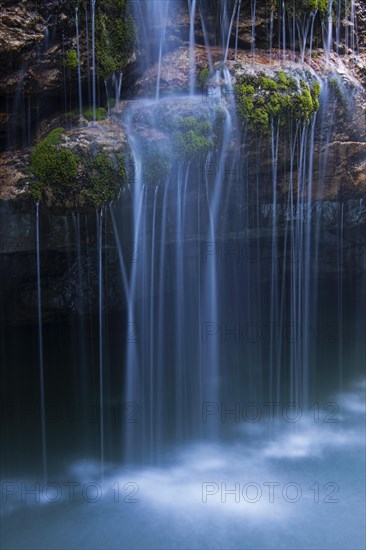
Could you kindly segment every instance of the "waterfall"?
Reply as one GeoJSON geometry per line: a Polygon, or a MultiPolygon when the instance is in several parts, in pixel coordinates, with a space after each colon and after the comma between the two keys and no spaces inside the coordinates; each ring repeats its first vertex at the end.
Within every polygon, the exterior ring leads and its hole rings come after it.
{"type": "Polygon", "coordinates": [[[211,71],[213,70],[213,66],[211,50],[207,29],[205,21],[205,14],[201,4],[200,2],[199,6],[199,10],[202,29],[203,34],[204,38],[206,52],[209,66],[209,70],[211,71]]]}
{"type": "Polygon", "coordinates": [[[46,423],[45,394],[45,383],[43,347],[43,333],[42,312],[41,289],[41,275],[40,252],[39,212],[39,203],[37,200],[36,205],[36,256],[37,278],[37,302],[38,324],[38,337],[39,359],[40,400],[41,435],[42,462],[43,474],[43,480],[46,484],[48,476],[47,455],[46,423]]]}
{"type": "Polygon", "coordinates": [[[350,46],[353,52],[356,48],[356,28],[355,7],[355,0],[351,0],[350,18],[351,38],[350,46]]]}
{"type": "Polygon", "coordinates": [[[273,381],[275,366],[277,363],[275,355],[274,343],[275,339],[274,334],[274,328],[277,322],[276,316],[278,309],[278,301],[277,288],[278,284],[277,277],[277,263],[278,259],[277,242],[277,188],[278,166],[279,136],[280,128],[278,123],[276,131],[272,120],[271,129],[271,148],[272,170],[272,232],[271,283],[270,321],[270,374],[269,387],[270,399],[274,395],[273,388],[273,381]]]}
{"type": "MultiPolygon", "coordinates": [[[[9,121],[7,126],[8,132],[7,139],[8,145],[8,149],[11,150],[16,149],[17,143],[17,118],[19,114],[24,120],[24,86],[25,68],[23,65],[20,69],[16,86],[16,88],[10,111],[11,116],[9,117],[9,121]]],[[[22,129],[24,132],[24,125],[22,125],[22,129]]],[[[25,145],[24,138],[23,139],[23,145],[25,145]]]]}
{"type": "MultiPolygon", "coordinates": [[[[76,383],[78,387],[77,395],[83,410],[87,409],[90,397],[90,374],[93,369],[93,335],[88,334],[87,314],[90,313],[90,288],[89,259],[82,241],[83,236],[88,239],[87,231],[82,231],[88,226],[85,219],[85,228],[82,222],[80,213],[73,213],[73,226],[75,238],[76,254],[76,281],[77,285],[76,296],[77,325],[76,330],[76,335],[78,344],[78,362],[80,366],[78,378],[76,378],[76,383]]],[[[88,425],[82,432],[82,446],[87,450],[92,449],[92,433],[91,426],[88,425]]]]}
{"type": "Polygon", "coordinates": [[[229,48],[232,30],[235,16],[236,9],[238,5],[238,4],[237,0],[234,5],[232,13],[228,30],[227,34],[227,38],[225,50],[224,59],[224,63],[226,63],[228,55],[229,48]]]}
{"type": "Polygon", "coordinates": [[[175,0],[151,0],[142,2],[133,2],[133,10],[137,25],[137,39],[139,49],[144,52],[144,60],[142,63],[142,69],[156,67],[156,78],[155,99],[158,100],[160,96],[161,64],[163,56],[166,51],[166,30],[168,22],[170,6],[175,3],[175,0]]]}
{"type": "Polygon", "coordinates": [[[282,3],[282,41],[283,57],[284,62],[286,59],[286,13],[285,4],[283,0],[282,3]]]}
{"type": "Polygon", "coordinates": [[[273,34],[274,20],[274,16],[273,9],[271,9],[270,16],[270,20],[269,39],[269,45],[270,57],[270,61],[272,64],[273,46],[273,34]]]}
{"type": "Polygon", "coordinates": [[[329,0],[328,14],[327,21],[327,27],[326,38],[324,47],[326,54],[327,59],[328,59],[330,53],[333,48],[333,16],[332,12],[333,4],[333,0],[329,0]]]}
{"type": "Polygon", "coordinates": [[[82,89],[81,74],[81,63],[80,54],[79,33],[78,11],[78,7],[75,8],[76,31],[77,50],[78,68],[78,86],[79,108],[79,113],[80,117],[82,116],[83,112],[82,89]]]}
{"type": "Polygon", "coordinates": [[[89,37],[89,10],[87,4],[85,6],[85,28],[86,50],[87,71],[88,85],[88,105],[91,105],[92,101],[91,83],[90,80],[90,58],[89,37]]]}
{"type": "Polygon", "coordinates": [[[239,26],[240,16],[241,6],[242,0],[240,0],[238,1],[237,14],[236,27],[235,46],[235,62],[237,59],[238,44],[239,32],[239,26]]]}
{"type": "Polygon", "coordinates": [[[99,328],[98,332],[99,344],[99,396],[100,418],[100,475],[102,482],[104,477],[104,452],[105,448],[104,443],[104,357],[103,334],[104,330],[103,325],[103,266],[102,262],[103,252],[103,211],[101,208],[97,213],[97,220],[98,240],[97,244],[98,270],[98,310],[99,328]]]}
{"type": "Polygon", "coordinates": [[[310,135],[308,151],[308,169],[306,182],[307,184],[307,189],[304,194],[304,200],[307,194],[307,201],[305,205],[304,222],[305,226],[304,235],[304,242],[303,246],[304,252],[305,271],[304,276],[304,301],[303,306],[304,310],[303,323],[304,328],[303,345],[304,367],[302,382],[302,402],[307,403],[310,398],[310,378],[313,361],[312,353],[311,326],[314,320],[315,300],[311,282],[311,272],[313,253],[312,205],[313,199],[313,182],[314,176],[313,171],[315,132],[317,117],[317,113],[315,113],[310,124],[310,135]]]}
{"type": "Polygon", "coordinates": [[[289,18],[290,38],[290,42],[293,58],[295,58],[296,46],[296,9],[295,0],[294,0],[292,6],[293,13],[292,14],[292,26],[291,28],[290,22],[290,18],[289,18]]]}
{"type": "Polygon", "coordinates": [[[311,29],[310,34],[310,41],[309,54],[309,58],[311,64],[312,56],[313,36],[314,32],[314,25],[317,13],[317,10],[315,10],[315,11],[312,15],[311,29]]]}
{"type": "Polygon", "coordinates": [[[253,57],[255,54],[255,34],[256,14],[256,0],[251,0],[251,50],[253,57]]]}
{"type": "Polygon", "coordinates": [[[113,74],[113,78],[115,83],[115,103],[117,107],[121,99],[121,95],[123,78],[123,73],[119,72],[117,75],[113,74]]]}
{"type": "MultiPolygon", "coordinates": [[[[175,159],[171,174],[158,183],[145,181],[150,152],[134,125],[134,115],[132,111],[126,121],[134,165],[135,181],[132,191],[133,225],[132,232],[138,251],[138,261],[130,265],[128,274],[122,252],[119,255],[123,285],[128,288],[128,326],[137,337],[127,343],[126,360],[126,401],[138,404],[141,408],[143,432],[139,435],[135,426],[126,426],[125,449],[127,462],[144,459],[154,463],[160,460],[164,448],[174,442],[178,445],[198,435],[197,417],[203,402],[212,403],[218,400],[220,367],[217,338],[211,332],[219,323],[219,271],[208,262],[201,266],[200,240],[190,240],[188,236],[198,234],[197,217],[203,213],[208,225],[199,229],[205,242],[213,244],[219,236],[220,211],[226,201],[221,183],[222,171],[213,178],[210,174],[210,154],[201,166],[198,160],[175,159]],[[188,202],[192,195],[205,196],[205,201],[192,208],[188,202]],[[197,259],[199,270],[195,267],[190,281],[192,255],[197,259]],[[200,174],[204,174],[204,182],[200,182],[200,174]]],[[[148,111],[159,125],[159,112],[172,112],[172,122],[180,120],[179,113],[173,114],[172,107],[179,108],[179,100],[145,102],[139,107],[138,118],[148,111]]],[[[232,129],[230,114],[226,110],[223,134],[217,165],[225,161],[226,150],[232,129]]],[[[199,114],[200,97],[187,96],[184,101],[199,114]]],[[[114,214],[112,220],[117,243],[121,240],[114,214]]],[[[215,113],[214,106],[203,108],[208,113],[215,113]]],[[[231,86],[228,70],[224,74],[227,84],[231,86]]],[[[208,436],[214,436],[210,425],[206,431],[208,436]]]]}
{"type": "Polygon", "coordinates": [[[107,80],[104,80],[104,84],[106,96],[107,102],[107,111],[109,117],[111,114],[110,102],[108,86],[107,80]]]}
{"type": "Polygon", "coordinates": [[[338,300],[338,338],[339,342],[338,347],[338,359],[339,381],[339,390],[342,391],[343,387],[343,315],[343,258],[344,254],[343,250],[344,244],[344,203],[342,202],[340,206],[340,218],[339,229],[337,237],[337,251],[338,291],[337,302],[338,300]]]}
{"type": "Polygon", "coordinates": [[[190,27],[189,36],[189,85],[190,95],[194,95],[196,73],[195,50],[195,24],[196,4],[196,0],[188,0],[189,2],[190,27]]]}
{"type": "MultiPolygon", "coordinates": [[[[158,69],[157,77],[156,94],[156,100],[160,99],[159,98],[160,91],[161,69],[161,64],[163,52],[164,41],[166,30],[168,14],[168,11],[166,13],[166,16],[164,22],[163,30],[161,33],[159,50],[158,69]]],[[[169,10],[168,9],[169,5],[167,2],[167,10],[169,10]]]]}
{"type": "Polygon", "coordinates": [[[95,42],[95,8],[96,0],[91,0],[91,9],[92,31],[92,91],[93,113],[94,123],[96,119],[96,75],[95,42]]]}
{"type": "Polygon", "coordinates": [[[338,55],[339,53],[339,47],[341,38],[340,34],[341,28],[341,12],[342,0],[338,0],[337,2],[336,17],[336,50],[338,55]]]}
{"type": "Polygon", "coordinates": [[[305,59],[306,47],[308,36],[310,30],[310,45],[309,58],[311,59],[312,44],[313,38],[313,33],[314,23],[317,12],[317,10],[313,11],[306,19],[306,25],[304,20],[302,23],[298,22],[298,28],[299,42],[302,62],[304,63],[305,59]]]}

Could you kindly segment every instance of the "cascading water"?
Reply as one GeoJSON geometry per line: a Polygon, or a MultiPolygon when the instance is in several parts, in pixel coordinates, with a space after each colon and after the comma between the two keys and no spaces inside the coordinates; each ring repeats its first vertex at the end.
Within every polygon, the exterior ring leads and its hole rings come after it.
{"type": "Polygon", "coordinates": [[[38,322],[39,374],[40,388],[39,386],[40,398],[40,408],[41,430],[42,469],[43,481],[46,482],[48,477],[47,470],[47,454],[46,431],[46,419],[45,396],[44,364],[43,345],[42,307],[41,294],[41,273],[40,250],[39,212],[39,203],[37,200],[36,205],[36,255],[37,277],[37,304],[38,322]]]}
{"type": "Polygon", "coordinates": [[[93,116],[95,122],[96,116],[96,63],[95,40],[95,8],[96,0],[91,0],[91,21],[92,27],[91,25],[92,45],[91,43],[92,51],[92,94],[93,116]]]}
{"type": "Polygon", "coordinates": [[[239,0],[237,10],[236,28],[235,47],[235,62],[237,59],[238,44],[239,34],[239,26],[240,16],[241,6],[242,0],[239,0]]]}
{"type": "Polygon", "coordinates": [[[86,52],[87,71],[88,87],[88,104],[91,105],[92,103],[92,95],[90,77],[90,50],[89,44],[90,40],[89,33],[89,6],[87,3],[85,6],[85,30],[86,52]]]}
{"type": "Polygon", "coordinates": [[[100,478],[102,482],[104,478],[104,452],[105,448],[104,437],[104,345],[103,306],[103,264],[102,260],[103,254],[103,210],[100,210],[97,214],[97,221],[98,241],[97,245],[98,249],[98,318],[99,360],[99,393],[100,421],[100,478]]]}
{"type": "Polygon", "coordinates": [[[83,109],[82,91],[81,70],[80,47],[79,36],[79,24],[78,7],[76,7],[75,10],[76,33],[77,47],[78,72],[78,86],[79,108],[79,113],[82,117],[83,109]]]}
{"type": "Polygon", "coordinates": [[[256,0],[251,0],[251,49],[253,57],[255,53],[255,34],[256,14],[256,0]]]}
{"type": "Polygon", "coordinates": [[[190,25],[189,38],[189,84],[190,94],[193,95],[195,87],[195,76],[196,72],[195,53],[195,26],[196,4],[196,0],[189,0],[190,25]]]}

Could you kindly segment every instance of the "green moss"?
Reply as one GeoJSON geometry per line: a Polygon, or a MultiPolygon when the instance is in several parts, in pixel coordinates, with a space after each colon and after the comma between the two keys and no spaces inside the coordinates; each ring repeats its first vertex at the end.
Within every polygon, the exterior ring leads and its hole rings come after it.
{"type": "Polygon", "coordinates": [[[207,154],[214,146],[214,139],[211,138],[212,130],[211,125],[207,118],[203,117],[197,118],[191,116],[179,117],[173,119],[171,126],[173,131],[173,147],[175,155],[178,159],[183,158],[187,159],[196,157],[207,154]]]}
{"type": "Polygon", "coordinates": [[[238,112],[243,121],[247,124],[249,129],[256,129],[265,133],[269,128],[272,120],[279,118],[283,122],[289,115],[300,121],[308,121],[319,106],[320,85],[317,81],[311,87],[302,79],[298,84],[294,77],[289,76],[283,71],[278,71],[273,78],[269,78],[264,75],[254,76],[250,75],[243,78],[242,82],[238,83],[235,88],[238,112]]]}
{"type": "Polygon", "coordinates": [[[178,117],[173,120],[173,128],[183,131],[191,130],[199,134],[207,134],[211,131],[211,126],[207,119],[203,118],[196,118],[192,116],[185,117],[178,117]]]}
{"type": "Polygon", "coordinates": [[[322,15],[327,14],[329,9],[329,0],[291,0],[290,2],[286,2],[286,9],[292,16],[295,7],[295,13],[299,15],[306,15],[316,11],[316,10],[322,15]]]}
{"type": "Polygon", "coordinates": [[[319,83],[320,82],[316,82],[312,85],[311,90],[311,95],[312,97],[314,110],[316,111],[318,110],[320,106],[319,99],[321,91],[321,87],[319,83]]]}
{"type": "MultiPolygon", "coordinates": [[[[107,111],[104,107],[100,107],[96,109],[95,113],[95,117],[97,121],[104,120],[107,116],[107,111]]],[[[88,108],[83,110],[83,116],[88,120],[94,120],[94,112],[93,108],[88,108]]]]}
{"type": "Polygon", "coordinates": [[[146,150],[143,156],[144,161],[142,169],[143,181],[150,184],[155,184],[160,183],[165,180],[170,171],[171,166],[170,163],[169,153],[167,149],[154,147],[152,149],[146,150]]]}
{"type": "MultiPolygon", "coordinates": [[[[146,163],[149,167],[149,174],[147,174],[145,179],[154,180],[149,176],[155,173],[160,180],[164,178],[168,170],[170,170],[170,158],[177,160],[184,159],[195,159],[204,155],[208,152],[216,148],[222,139],[224,125],[227,115],[226,110],[220,107],[216,107],[209,112],[195,116],[191,113],[177,116],[174,111],[170,110],[163,106],[159,106],[153,113],[152,111],[140,113],[136,113],[133,122],[160,129],[162,133],[169,134],[170,150],[170,155],[164,154],[166,152],[153,148],[153,156],[149,150],[144,152],[143,156],[147,159],[146,163]]],[[[151,150],[151,142],[147,145],[151,150]]]]}
{"type": "Polygon", "coordinates": [[[105,79],[114,72],[122,71],[125,67],[133,51],[136,36],[134,20],[127,10],[127,2],[124,0],[106,0],[97,4],[96,19],[96,58],[99,74],[105,79]]]}
{"type": "Polygon", "coordinates": [[[197,134],[192,129],[187,132],[180,132],[175,136],[174,143],[176,153],[179,158],[189,158],[196,157],[202,155],[207,154],[212,147],[212,143],[209,138],[205,136],[197,134]]]}
{"type": "Polygon", "coordinates": [[[108,204],[117,198],[121,188],[126,180],[126,176],[125,157],[121,155],[112,158],[104,154],[99,152],[95,156],[87,165],[87,185],[83,192],[89,201],[96,207],[102,207],[108,204]]]}
{"type": "Polygon", "coordinates": [[[35,199],[40,200],[46,187],[54,187],[57,189],[68,188],[72,186],[75,181],[78,172],[79,160],[77,156],[69,150],[61,147],[61,137],[64,130],[62,127],[54,130],[43,140],[34,149],[30,156],[30,171],[34,178],[30,186],[30,192],[35,199]]]}
{"type": "Polygon", "coordinates": [[[312,96],[316,98],[319,98],[321,91],[321,87],[319,82],[315,82],[312,86],[311,91],[312,96]]]}
{"type": "Polygon", "coordinates": [[[252,127],[256,127],[264,129],[268,128],[269,124],[269,116],[266,110],[258,107],[253,110],[250,120],[250,122],[252,127]]]}
{"type": "Polygon", "coordinates": [[[44,188],[44,184],[42,183],[38,180],[35,180],[31,182],[29,190],[32,197],[37,201],[41,201],[43,194],[44,188]]]}
{"type": "Polygon", "coordinates": [[[237,105],[238,111],[243,120],[249,120],[254,107],[254,87],[245,83],[240,83],[242,84],[237,84],[235,89],[237,100],[237,105]]]}
{"type": "Polygon", "coordinates": [[[199,84],[201,88],[204,86],[209,76],[210,72],[208,68],[205,68],[200,71],[198,81],[199,79],[199,84]]]}
{"type": "Polygon", "coordinates": [[[220,142],[223,134],[224,126],[225,122],[227,118],[227,112],[221,107],[216,107],[214,113],[215,118],[214,119],[213,127],[213,131],[215,138],[215,142],[218,143],[220,142]]]}
{"type": "Polygon", "coordinates": [[[278,71],[276,75],[276,77],[278,84],[278,88],[283,91],[297,91],[298,86],[296,81],[293,77],[289,76],[288,77],[284,71],[278,71]]]}
{"type": "Polygon", "coordinates": [[[52,132],[36,146],[30,157],[30,172],[32,176],[32,181],[30,185],[30,193],[36,200],[40,200],[44,195],[53,202],[65,203],[74,200],[78,203],[83,195],[94,207],[102,207],[117,198],[121,187],[126,182],[126,172],[125,157],[121,155],[110,156],[99,151],[91,158],[84,155],[78,156],[61,144],[64,128],[58,128],[52,132]]]}
{"type": "Polygon", "coordinates": [[[259,79],[259,83],[262,89],[265,90],[270,90],[275,91],[278,89],[278,85],[276,81],[273,79],[269,78],[265,76],[261,76],[259,79]]]}
{"type": "Polygon", "coordinates": [[[76,50],[72,49],[68,51],[67,51],[65,56],[64,63],[65,68],[72,70],[74,70],[78,68],[78,58],[76,50]]]}
{"type": "Polygon", "coordinates": [[[295,100],[295,107],[294,112],[295,116],[298,120],[302,120],[306,121],[310,119],[315,109],[312,97],[310,91],[307,89],[302,89],[301,93],[296,95],[295,100]]]}

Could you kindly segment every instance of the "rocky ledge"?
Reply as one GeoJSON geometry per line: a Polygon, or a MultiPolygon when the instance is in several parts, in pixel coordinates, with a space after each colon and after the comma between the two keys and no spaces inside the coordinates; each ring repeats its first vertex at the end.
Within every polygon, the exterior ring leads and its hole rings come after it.
{"type": "MultiPolygon", "coordinates": [[[[210,77],[220,89],[220,105],[233,110],[236,127],[233,148],[241,147],[243,158],[249,159],[249,177],[255,186],[256,173],[257,137],[262,134],[261,147],[262,182],[269,182],[261,186],[261,198],[267,203],[271,195],[272,163],[268,141],[268,105],[275,99],[285,100],[297,112],[297,102],[305,78],[308,88],[307,96],[312,101],[310,92],[315,83],[320,83],[310,109],[301,103],[305,118],[321,105],[315,132],[314,167],[314,199],[335,200],[341,196],[344,200],[359,199],[366,195],[366,91],[358,76],[342,58],[332,52],[326,60],[320,51],[302,64],[292,59],[274,59],[270,51],[261,51],[254,56],[249,52],[229,50],[227,65],[234,88],[228,95],[221,62],[216,62],[210,73],[204,47],[196,46],[196,92],[201,91],[201,111],[206,110],[210,77]],[[247,123],[239,115],[249,107],[249,123],[253,123],[252,132],[248,134],[245,143],[241,143],[242,125],[247,123]],[[244,95],[244,105],[234,92],[242,82],[251,84],[252,96],[244,95]],[[287,93],[293,82],[296,92],[287,93]],[[322,168],[325,155],[327,159],[327,170],[322,168]],[[324,127],[330,134],[324,141],[324,127]],[[217,76],[221,70],[222,78],[217,81],[217,76]]],[[[0,200],[15,200],[29,195],[37,200],[42,196],[48,206],[74,210],[103,206],[116,198],[125,181],[125,158],[128,153],[127,130],[124,120],[124,112],[136,110],[132,105],[140,105],[140,114],[146,110],[146,117],[152,108],[144,105],[144,98],[133,101],[124,101],[114,106],[109,115],[105,109],[98,109],[97,117],[107,117],[97,122],[85,120],[94,116],[90,109],[82,118],[77,113],[47,118],[39,128],[35,147],[2,153],[0,157],[1,181],[0,200]],[[97,179],[97,169],[104,169],[104,176],[97,179]],[[48,143],[55,136],[57,143],[48,143]],[[110,176],[112,180],[112,187],[107,181],[110,176]],[[70,174],[65,174],[67,163],[70,174]],[[43,164],[49,163],[48,170],[43,164]]],[[[186,93],[189,82],[189,47],[181,47],[163,57],[161,67],[161,94],[168,96],[172,92],[186,93]]],[[[157,67],[150,67],[136,83],[135,92],[155,95],[157,67]]],[[[286,193],[289,165],[278,180],[279,193],[286,193]]],[[[150,130],[152,136],[146,142],[152,153],[156,150],[156,131],[150,130]]],[[[159,131],[167,143],[170,139],[162,123],[159,131]]],[[[280,157],[285,158],[286,152],[280,144],[280,157]]],[[[154,166],[154,177],[159,179],[158,166],[154,166]]]]}

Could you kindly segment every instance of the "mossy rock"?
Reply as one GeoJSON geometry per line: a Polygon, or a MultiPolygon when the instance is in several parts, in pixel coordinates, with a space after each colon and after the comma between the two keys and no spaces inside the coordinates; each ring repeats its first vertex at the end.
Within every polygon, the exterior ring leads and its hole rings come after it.
{"type": "Polygon", "coordinates": [[[47,186],[59,189],[71,187],[75,181],[78,172],[79,158],[71,151],[65,148],[61,148],[62,136],[64,129],[60,128],[54,130],[43,140],[34,149],[30,156],[30,171],[33,177],[30,187],[30,193],[36,200],[40,200],[43,192],[47,186]]]}
{"type": "Polygon", "coordinates": [[[142,173],[143,181],[149,184],[157,184],[165,181],[171,169],[171,159],[168,148],[163,147],[159,147],[154,144],[145,147],[143,158],[142,173]]]}
{"type": "Polygon", "coordinates": [[[236,84],[235,89],[238,113],[243,122],[247,124],[249,129],[258,130],[264,133],[268,132],[273,120],[278,119],[283,123],[290,117],[299,122],[307,123],[319,108],[319,98],[321,90],[319,82],[309,83],[302,79],[298,82],[293,76],[289,76],[283,71],[277,71],[273,78],[263,74],[255,76],[251,75],[244,76],[241,81],[236,84]]]}
{"type": "Polygon", "coordinates": [[[96,207],[103,207],[117,199],[121,188],[124,184],[126,180],[126,172],[125,159],[124,155],[116,155],[112,157],[102,152],[97,152],[94,157],[89,160],[86,164],[87,173],[86,184],[82,192],[89,202],[96,207]]]}
{"type": "Polygon", "coordinates": [[[136,39],[136,32],[134,19],[128,11],[126,0],[107,0],[97,3],[96,10],[96,21],[95,25],[96,33],[96,63],[101,77],[105,79],[115,72],[119,72],[124,70],[130,57],[131,57],[136,39]]]}
{"type": "Polygon", "coordinates": [[[93,153],[80,148],[76,142],[73,147],[77,149],[78,154],[74,153],[63,141],[65,129],[59,128],[54,130],[34,148],[30,156],[29,171],[31,178],[29,189],[31,196],[38,201],[46,198],[47,202],[60,205],[72,205],[76,206],[87,203],[95,207],[103,207],[117,198],[121,188],[126,183],[126,168],[124,155],[118,154],[106,154],[99,148],[93,153]]]}
{"type": "Polygon", "coordinates": [[[212,124],[207,116],[193,117],[195,116],[188,116],[184,117],[178,117],[172,121],[174,155],[177,160],[184,159],[192,159],[206,155],[209,151],[213,149],[215,145],[215,137],[212,124]]]}

